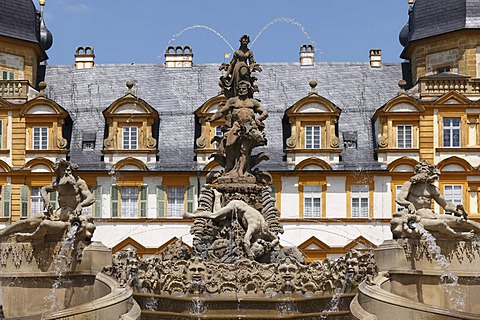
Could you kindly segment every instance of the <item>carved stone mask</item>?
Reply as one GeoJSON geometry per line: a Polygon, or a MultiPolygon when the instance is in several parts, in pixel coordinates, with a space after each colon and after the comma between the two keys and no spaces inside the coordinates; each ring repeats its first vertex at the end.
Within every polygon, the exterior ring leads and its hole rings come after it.
{"type": "Polygon", "coordinates": [[[284,260],[284,262],[278,267],[278,271],[281,277],[286,281],[290,281],[294,278],[298,271],[298,267],[288,258],[284,260]]]}

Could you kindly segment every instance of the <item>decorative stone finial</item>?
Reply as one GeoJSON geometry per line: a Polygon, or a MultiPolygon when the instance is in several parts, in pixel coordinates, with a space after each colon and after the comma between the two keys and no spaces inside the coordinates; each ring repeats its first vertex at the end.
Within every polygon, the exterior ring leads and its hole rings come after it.
{"type": "Polygon", "coordinates": [[[132,80],[128,80],[126,83],[126,85],[128,89],[126,93],[129,94],[127,93],[133,94],[133,90],[132,89],[134,85],[134,81],[132,80]]]}
{"type": "Polygon", "coordinates": [[[400,89],[397,94],[397,95],[401,96],[399,95],[405,95],[407,94],[405,88],[407,84],[406,80],[402,79],[398,81],[398,85],[400,88],[400,89]]]}
{"type": "Polygon", "coordinates": [[[38,84],[39,91],[40,90],[38,94],[37,95],[37,96],[46,97],[46,93],[45,90],[47,86],[46,82],[42,81],[38,84]]]}
{"type": "Polygon", "coordinates": [[[311,86],[310,94],[317,94],[317,93],[316,89],[315,89],[318,83],[316,80],[310,80],[309,82],[310,88],[311,86]]]}

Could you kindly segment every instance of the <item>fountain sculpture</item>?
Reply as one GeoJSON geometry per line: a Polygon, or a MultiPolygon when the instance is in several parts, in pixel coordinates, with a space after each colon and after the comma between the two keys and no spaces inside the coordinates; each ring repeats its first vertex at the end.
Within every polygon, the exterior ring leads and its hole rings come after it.
{"type": "Polygon", "coordinates": [[[225,120],[222,130],[223,136],[214,138],[219,144],[218,152],[210,156],[224,168],[219,172],[210,172],[207,176],[207,182],[201,190],[197,209],[192,213],[185,213],[184,218],[192,219],[193,248],[191,254],[186,245],[179,240],[157,255],[145,260],[139,258],[134,251],[120,252],[115,254],[112,265],[105,268],[104,272],[116,278],[120,284],[133,286],[135,292],[134,297],[142,309],[142,319],[209,319],[255,319],[281,317],[292,319],[317,319],[325,316],[348,320],[349,312],[348,307],[357,286],[364,279],[375,275],[376,270],[372,254],[364,254],[354,251],[338,260],[315,261],[307,265],[297,247],[279,247],[279,236],[283,231],[269,185],[272,179],[269,173],[256,168],[259,162],[270,159],[267,153],[252,154],[254,148],[267,145],[267,140],[263,131],[268,113],[253,95],[258,91],[253,74],[262,70],[255,61],[253,51],[248,48],[249,36],[243,35],[240,39],[240,48],[236,50],[230,64],[222,64],[221,69],[226,71],[219,81],[225,98],[216,111],[207,121],[225,120]]]}
{"type": "Polygon", "coordinates": [[[138,309],[132,298],[132,291],[128,288],[122,288],[111,278],[100,272],[105,265],[111,263],[111,251],[99,243],[91,241],[95,228],[92,218],[82,212],[83,208],[93,204],[94,199],[84,180],[78,177],[75,172],[77,165],[71,162],[62,160],[55,164],[56,180],[51,184],[41,188],[41,194],[44,201],[44,212],[16,222],[0,231],[0,303],[4,318],[27,319],[106,319],[112,316],[117,317],[130,314],[132,319],[138,318],[138,309]],[[58,192],[58,208],[54,208],[50,201],[49,192],[58,192]]]}
{"type": "Polygon", "coordinates": [[[391,222],[391,229],[395,240],[385,241],[379,248],[375,249],[375,260],[380,273],[359,286],[359,293],[351,305],[352,314],[358,319],[412,319],[480,319],[480,308],[473,298],[480,290],[480,283],[478,279],[478,266],[480,262],[480,248],[477,237],[480,232],[480,224],[470,219],[463,206],[448,202],[434,183],[437,179],[439,172],[434,165],[422,161],[416,165],[413,176],[403,186],[395,201],[406,208],[401,211],[394,213],[391,222]],[[446,212],[442,214],[432,211],[432,199],[446,212]]]}

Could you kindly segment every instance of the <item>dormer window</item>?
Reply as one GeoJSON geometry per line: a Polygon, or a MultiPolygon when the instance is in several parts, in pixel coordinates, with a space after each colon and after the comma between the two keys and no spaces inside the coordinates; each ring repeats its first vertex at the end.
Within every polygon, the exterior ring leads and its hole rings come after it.
{"type": "Polygon", "coordinates": [[[450,73],[451,71],[451,70],[450,66],[444,66],[446,67],[441,67],[437,68],[436,72],[437,74],[444,73],[450,73]]]}
{"type": "Polygon", "coordinates": [[[407,148],[411,148],[413,147],[412,138],[412,125],[397,125],[397,148],[403,149],[407,148]]]}
{"type": "Polygon", "coordinates": [[[123,149],[126,150],[137,150],[138,148],[138,127],[134,126],[127,126],[123,127],[123,149]]]}
{"type": "Polygon", "coordinates": [[[14,80],[15,76],[14,72],[10,71],[8,71],[2,70],[2,80],[14,80]]]}
{"type": "Polygon", "coordinates": [[[314,126],[305,126],[305,148],[308,149],[320,149],[321,147],[321,126],[316,125],[314,126]]]}
{"type": "Polygon", "coordinates": [[[47,150],[48,148],[48,127],[33,127],[33,135],[32,139],[33,143],[33,150],[47,150]]]}

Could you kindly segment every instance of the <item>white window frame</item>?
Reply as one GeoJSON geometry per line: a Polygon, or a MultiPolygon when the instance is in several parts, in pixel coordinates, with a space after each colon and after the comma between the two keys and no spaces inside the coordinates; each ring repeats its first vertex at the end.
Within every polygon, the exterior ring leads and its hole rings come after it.
{"type": "Polygon", "coordinates": [[[305,131],[305,148],[308,149],[321,149],[321,126],[319,125],[309,125],[304,127],[305,131]]]}
{"type": "Polygon", "coordinates": [[[138,131],[139,131],[137,126],[124,126],[122,129],[122,149],[125,150],[138,150],[138,131]]]}
{"type": "Polygon", "coordinates": [[[31,187],[30,190],[30,206],[29,210],[30,216],[32,216],[36,214],[43,213],[43,205],[44,205],[40,190],[41,190],[41,187],[31,187]]]}
{"type": "Polygon", "coordinates": [[[322,215],[322,185],[303,185],[303,205],[304,203],[303,212],[303,218],[320,218],[322,215]]]}
{"type": "Polygon", "coordinates": [[[368,218],[370,212],[369,185],[350,185],[351,205],[351,218],[368,218]]]}
{"type": "Polygon", "coordinates": [[[2,79],[0,80],[14,80],[15,76],[15,73],[12,71],[10,71],[2,70],[2,79]]]}
{"type": "Polygon", "coordinates": [[[185,210],[185,187],[181,186],[167,186],[167,217],[181,218],[185,210]]]}
{"type": "Polygon", "coordinates": [[[394,199],[396,207],[394,208],[396,208],[396,212],[403,211],[401,210],[405,209],[405,207],[401,205],[399,205],[396,201],[396,199],[400,193],[403,187],[403,185],[397,185],[395,186],[396,190],[395,199],[394,199]]]}
{"type": "Polygon", "coordinates": [[[49,128],[44,126],[40,126],[42,127],[33,127],[32,130],[32,149],[35,150],[46,150],[48,149],[49,139],[49,128]]]}
{"type": "Polygon", "coordinates": [[[414,148],[413,147],[413,126],[411,125],[405,125],[401,124],[403,125],[398,125],[396,126],[397,132],[397,148],[402,149],[414,148]]]}
{"type": "Polygon", "coordinates": [[[138,206],[139,196],[139,188],[135,186],[125,186],[120,188],[121,209],[120,216],[123,218],[138,218],[139,214],[138,210],[139,210],[138,206]]]}
{"type": "Polygon", "coordinates": [[[443,120],[443,147],[452,148],[459,148],[461,145],[461,117],[444,117],[443,120]],[[453,124],[453,120],[458,120],[458,125],[453,124]],[[448,136],[448,142],[446,139],[448,136]],[[457,139],[454,138],[457,137],[457,139]]]}
{"type": "Polygon", "coordinates": [[[459,205],[463,203],[463,186],[458,184],[445,184],[443,187],[443,194],[446,201],[454,204],[455,205],[459,205]]]}

